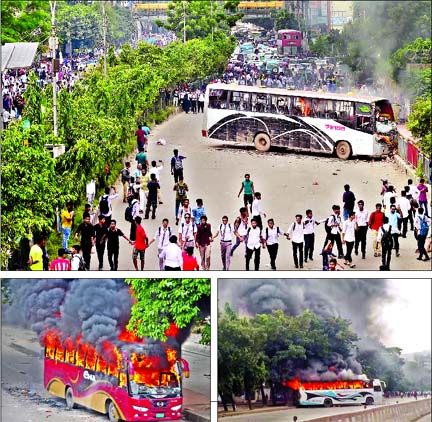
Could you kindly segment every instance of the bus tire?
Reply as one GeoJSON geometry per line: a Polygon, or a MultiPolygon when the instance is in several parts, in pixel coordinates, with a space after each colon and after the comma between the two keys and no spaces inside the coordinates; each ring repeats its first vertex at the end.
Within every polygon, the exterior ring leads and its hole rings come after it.
{"type": "Polygon", "coordinates": [[[65,392],[66,408],[70,410],[72,410],[75,406],[75,404],[72,389],[71,387],[67,387],[65,392]]]}
{"type": "Polygon", "coordinates": [[[109,400],[106,405],[107,412],[108,418],[110,422],[119,422],[120,419],[119,418],[117,409],[113,401],[109,400]]]}
{"type": "Polygon", "coordinates": [[[352,151],[351,152],[351,147],[349,143],[345,141],[341,141],[337,143],[336,148],[336,154],[339,159],[341,159],[345,160],[349,158],[350,158],[352,151]]]}
{"type": "Polygon", "coordinates": [[[254,140],[254,144],[256,149],[261,152],[265,152],[269,150],[271,145],[271,141],[269,135],[265,133],[259,133],[255,136],[254,140]]]}
{"type": "Polygon", "coordinates": [[[370,396],[369,395],[366,399],[365,404],[368,405],[373,405],[374,401],[374,398],[370,396]]]}
{"type": "Polygon", "coordinates": [[[324,407],[328,408],[333,406],[333,402],[330,398],[326,398],[323,403],[324,405],[324,407]]]}

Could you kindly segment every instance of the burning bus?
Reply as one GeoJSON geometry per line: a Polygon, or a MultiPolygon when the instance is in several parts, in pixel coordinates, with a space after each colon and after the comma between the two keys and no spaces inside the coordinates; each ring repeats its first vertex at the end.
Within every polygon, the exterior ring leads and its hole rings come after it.
{"type": "Polygon", "coordinates": [[[386,386],[384,382],[378,379],[363,381],[365,380],[348,380],[326,381],[302,381],[298,378],[283,382],[282,385],[297,392],[297,404],[300,406],[321,406],[330,407],[334,405],[364,404],[369,405],[381,402],[384,394],[383,391],[386,386]]]}
{"type": "Polygon", "coordinates": [[[45,346],[44,369],[44,386],[51,394],[65,399],[67,408],[71,409],[77,404],[107,415],[110,421],[151,421],[182,419],[182,377],[189,378],[189,367],[187,361],[177,356],[177,351],[167,343],[158,342],[159,352],[149,352],[143,339],[136,338],[131,334],[124,332],[119,336],[119,342],[114,343],[107,341],[101,342],[99,346],[95,347],[84,341],[80,335],[74,340],[69,337],[64,339],[60,333],[54,330],[44,334],[43,342],[45,346]]]}

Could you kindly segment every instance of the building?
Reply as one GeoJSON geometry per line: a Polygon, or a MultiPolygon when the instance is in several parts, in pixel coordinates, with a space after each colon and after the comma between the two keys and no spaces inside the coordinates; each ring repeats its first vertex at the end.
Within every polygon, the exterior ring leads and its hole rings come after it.
{"type": "Polygon", "coordinates": [[[353,1],[329,0],[311,0],[308,2],[307,19],[307,28],[319,34],[323,34],[327,33],[332,29],[341,30],[345,24],[351,21],[353,16],[353,1]]]}

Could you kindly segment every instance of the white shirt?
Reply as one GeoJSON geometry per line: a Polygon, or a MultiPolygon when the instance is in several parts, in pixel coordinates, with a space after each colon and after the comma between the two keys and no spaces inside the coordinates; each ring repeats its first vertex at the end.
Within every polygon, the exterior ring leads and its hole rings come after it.
{"type": "Polygon", "coordinates": [[[390,198],[395,197],[396,199],[396,194],[393,192],[385,192],[383,198],[383,206],[388,210],[390,207],[390,198]]]}
{"type": "MultiPolygon", "coordinates": [[[[108,213],[104,214],[101,213],[101,215],[103,215],[106,217],[108,217],[112,215],[112,201],[118,197],[119,195],[117,192],[108,196],[108,207],[109,209],[108,213]]],[[[101,196],[100,200],[102,198],[101,196]]],[[[106,194],[102,195],[103,196],[106,194]]]]}
{"type": "Polygon", "coordinates": [[[248,221],[247,216],[245,219],[241,219],[239,226],[237,229],[238,234],[241,236],[243,236],[247,234],[248,226],[248,221]]]}
{"type": "Polygon", "coordinates": [[[185,214],[190,214],[192,217],[192,213],[190,205],[186,210],[182,205],[179,209],[177,216],[180,222],[180,224],[185,223],[185,214]]]}
{"type": "Polygon", "coordinates": [[[175,268],[179,267],[182,268],[183,264],[182,252],[180,247],[175,243],[171,243],[165,247],[160,254],[160,258],[164,260],[164,266],[175,268]]]}
{"type": "Polygon", "coordinates": [[[252,216],[260,216],[265,214],[261,206],[261,200],[257,199],[254,199],[252,205],[252,216]]]}
{"type": "Polygon", "coordinates": [[[266,243],[269,245],[278,244],[278,238],[280,235],[284,235],[284,231],[278,227],[274,226],[273,228],[267,227],[265,230],[266,243]]]}
{"type": "Polygon", "coordinates": [[[378,231],[377,241],[380,242],[382,238],[383,234],[383,230],[385,230],[387,233],[390,229],[390,234],[391,234],[395,233],[393,227],[387,223],[380,227],[380,229],[378,231]]]}
{"type": "Polygon", "coordinates": [[[409,189],[409,194],[411,195],[413,199],[418,200],[419,192],[417,188],[414,184],[410,184],[412,185],[409,185],[410,191],[409,189]]]}
{"type": "Polygon", "coordinates": [[[250,227],[252,228],[248,229],[248,234],[247,243],[246,245],[248,249],[259,249],[261,245],[261,231],[259,227],[254,227],[256,228],[250,227]]]}
{"type": "Polygon", "coordinates": [[[418,214],[417,215],[415,219],[415,227],[418,231],[419,233],[423,219],[427,222],[427,223],[430,228],[431,220],[431,219],[423,214],[422,215],[418,214]]]}
{"type": "Polygon", "coordinates": [[[359,227],[367,226],[368,225],[369,217],[369,211],[368,211],[364,209],[362,211],[358,210],[356,212],[355,219],[359,227]]]}
{"type": "Polygon", "coordinates": [[[410,208],[411,210],[411,205],[410,200],[405,197],[401,197],[397,200],[396,205],[399,206],[402,214],[402,218],[404,218],[408,217],[409,213],[410,208]]]}
{"type": "Polygon", "coordinates": [[[71,270],[74,271],[78,271],[79,269],[80,261],[81,259],[79,254],[75,254],[72,256],[71,263],[71,270]]]}
{"type": "Polygon", "coordinates": [[[135,219],[139,214],[139,200],[137,199],[133,199],[131,203],[132,207],[132,218],[135,219]]]}
{"type": "Polygon", "coordinates": [[[155,167],[151,167],[149,171],[149,175],[154,174],[156,175],[156,179],[159,183],[160,181],[160,174],[163,168],[163,165],[162,165],[155,167]]]}
{"type": "Polygon", "coordinates": [[[232,236],[234,232],[233,226],[229,223],[225,224],[220,224],[219,227],[219,232],[221,233],[221,237],[220,241],[223,242],[231,242],[232,240],[232,236]]]}
{"type": "Polygon", "coordinates": [[[331,234],[335,235],[336,234],[340,233],[341,228],[340,230],[341,219],[340,215],[332,214],[329,218],[327,224],[327,226],[332,227],[331,230],[331,234]],[[335,224],[336,224],[336,226],[332,226],[335,224]]]}
{"type": "Polygon", "coordinates": [[[315,227],[317,224],[317,222],[314,217],[309,218],[307,217],[306,217],[303,223],[304,229],[304,234],[310,234],[314,233],[315,229],[315,227]]]}
{"type": "Polygon", "coordinates": [[[293,222],[290,227],[289,231],[289,235],[293,243],[303,243],[304,241],[304,232],[303,223],[301,223],[293,222]]]}
{"type": "Polygon", "coordinates": [[[355,220],[351,221],[349,218],[348,220],[344,221],[343,226],[344,240],[347,242],[354,242],[355,240],[355,220]]]}
{"type": "Polygon", "coordinates": [[[154,239],[158,241],[158,249],[160,250],[164,248],[170,244],[169,239],[172,233],[172,229],[169,227],[165,228],[161,225],[156,231],[154,237],[154,239]]]}
{"type": "Polygon", "coordinates": [[[183,235],[182,236],[182,242],[185,242],[186,247],[187,246],[193,246],[194,242],[194,234],[198,231],[195,223],[191,222],[188,224],[184,223],[180,224],[179,230],[179,234],[183,235]]]}

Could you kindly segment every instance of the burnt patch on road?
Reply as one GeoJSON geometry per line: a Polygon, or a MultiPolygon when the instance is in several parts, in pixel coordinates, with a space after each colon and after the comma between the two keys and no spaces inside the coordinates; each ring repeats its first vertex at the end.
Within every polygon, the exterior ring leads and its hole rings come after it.
{"type": "Polygon", "coordinates": [[[40,357],[40,354],[30,349],[28,349],[22,346],[15,343],[11,343],[9,346],[16,351],[17,351],[27,356],[32,357],[40,357]]]}
{"type": "Polygon", "coordinates": [[[8,387],[4,386],[3,390],[8,393],[12,396],[21,399],[27,400],[35,403],[39,405],[46,405],[52,408],[61,409],[65,409],[64,402],[59,399],[49,398],[45,398],[35,391],[26,388],[20,387],[8,387]]]}

